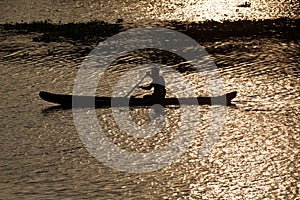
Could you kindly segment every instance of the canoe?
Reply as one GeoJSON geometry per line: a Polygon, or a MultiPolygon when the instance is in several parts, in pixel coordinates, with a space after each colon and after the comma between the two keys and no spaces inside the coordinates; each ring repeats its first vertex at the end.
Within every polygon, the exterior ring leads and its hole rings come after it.
{"type": "Polygon", "coordinates": [[[137,98],[115,97],[114,98],[108,97],[104,97],[82,96],[77,96],[65,94],[57,94],[44,91],[40,91],[39,96],[45,101],[57,104],[63,107],[69,107],[67,108],[76,107],[94,107],[98,108],[115,106],[118,107],[125,106],[136,107],[147,106],[151,106],[155,104],[161,104],[162,106],[177,105],[210,105],[214,104],[219,105],[231,105],[231,100],[236,97],[237,93],[236,91],[225,94],[221,96],[209,97],[197,97],[193,98],[189,97],[183,98],[177,99],[179,98],[166,98],[162,100],[157,100],[141,98],[137,98]]]}

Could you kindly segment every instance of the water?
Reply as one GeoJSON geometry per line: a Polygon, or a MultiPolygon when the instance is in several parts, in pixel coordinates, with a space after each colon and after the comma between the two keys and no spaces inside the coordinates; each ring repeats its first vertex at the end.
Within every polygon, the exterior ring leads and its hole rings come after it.
{"type": "MultiPolygon", "coordinates": [[[[215,148],[205,159],[198,156],[203,139],[207,133],[211,116],[211,106],[198,106],[198,112],[192,113],[200,122],[196,137],[187,152],[176,162],[158,171],[135,174],[117,171],[99,162],[87,151],[79,137],[74,125],[72,110],[48,109],[52,105],[41,100],[37,94],[41,90],[63,93],[72,93],[74,79],[88,49],[92,49],[97,43],[83,43],[69,39],[47,43],[42,41],[34,42],[33,38],[41,36],[39,32],[20,33],[14,30],[4,30],[1,35],[1,100],[0,107],[1,150],[0,199],[186,199],[295,199],[299,198],[299,112],[300,108],[299,95],[300,90],[299,45],[297,38],[280,38],[275,35],[258,37],[244,35],[216,40],[196,38],[208,51],[217,65],[224,81],[226,92],[237,91],[238,95],[234,102],[235,106],[228,107],[226,121],[215,148]]],[[[111,139],[121,147],[139,152],[145,152],[166,145],[176,132],[179,114],[177,108],[167,108],[169,124],[164,131],[150,139],[137,140],[122,133],[112,131],[108,133],[111,139]]],[[[60,15],[48,14],[43,18],[42,6],[35,6],[41,10],[30,16],[26,14],[22,18],[17,14],[13,15],[5,14],[4,22],[23,20],[27,21],[50,18],[54,21],[88,21],[95,18],[80,18],[88,13],[80,9],[88,9],[90,5],[101,5],[95,1],[84,4],[79,1],[56,1],[56,4],[37,0],[36,5],[43,5],[55,10],[57,5],[79,5],[78,12],[71,16],[62,11],[60,15]]],[[[183,75],[195,85],[198,95],[208,96],[207,89],[199,74],[194,71],[184,71],[183,75]]],[[[104,108],[96,111],[100,123],[106,130],[115,130],[116,126],[111,118],[110,109],[104,108]]],[[[292,12],[283,6],[273,7],[272,12],[266,8],[261,9],[272,17],[289,15],[293,18],[292,12]]],[[[141,124],[149,122],[147,108],[131,110],[132,115],[138,117],[136,123],[141,124]]],[[[120,12],[114,15],[104,12],[113,21],[126,15],[134,17],[132,13],[120,12]]],[[[19,4],[6,2],[5,6],[15,7],[23,5],[19,13],[30,3],[19,4]]],[[[97,89],[100,96],[109,90],[109,84],[97,89]]],[[[284,2],[280,4],[292,9],[298,4],[294,2],[293,6],[284,2]]],[[[118,76],[122,71],[114,70],[111,76],[118,76]]],[[[143,1],[136,1],[136,5],[147,4],[143,1]]],[[[142,10],[151,6],[138,7],[142,10]]],[[[253,5],[264,1],[254,1],[253,5]]],[[[134,7],[124,5],[129,10],[134,7]]],[[[163,15],[173,15],[172,11],[163,15]]]]}
{"type": "Polygon", "coordinates": [[[2,2],[1,11],[0,23],[13,22],[50,20],[56,23],[60,21],[64,23],[69,22],[85,22],[93,20],[102,20],[115,23],[116,19],[122,18],[126,22],[130,22],[135,21],[141,23],[150,20],[156,20],[197,21],[214,20],[216,21],[246,19],[252,20],[263,19],[272,19],[282,17],[299,18],[299,10],[300,6],[298,1],[294,0],[287,1],[269,0],[257,0],[249,1],[252,7],[248,8],[238,7],[248,1],[236,0],[167,0],[161,1],[153,0],[137,1],[139,0],[124,1],[120,2],[115,0],[109,1],[99,1],[94,0],[90,1],[82,0],[57,0],[53,1],[37,0],[26,2],[19,0],[2,2]]]}

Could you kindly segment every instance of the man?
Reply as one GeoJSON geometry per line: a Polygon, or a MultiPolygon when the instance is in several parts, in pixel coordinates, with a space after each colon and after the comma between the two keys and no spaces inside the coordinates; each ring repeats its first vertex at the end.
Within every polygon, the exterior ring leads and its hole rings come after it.
{"type": "Polygon", "coordinates": [[[152,95],[145,95],[144,98],[149,98],[154,100],[159,101],[164,99],[166,94],[165,83],[165,81],[163,77],[159,75],[159,69],[155,67],[151,69],[151,73],[149,72],[146,74],[148,75],[152,78],[152,82],[150,85],[146,86],[140,86],[139,88],[146,90],[150,90],[150,89],[154,88],[154,93],[153,91],[152,95]]]}

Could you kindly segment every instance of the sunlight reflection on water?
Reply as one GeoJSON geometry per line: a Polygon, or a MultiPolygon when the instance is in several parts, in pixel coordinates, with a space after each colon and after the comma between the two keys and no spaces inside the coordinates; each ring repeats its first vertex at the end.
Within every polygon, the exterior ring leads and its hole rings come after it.
{"type": "Polygon", "coordinates": [[[28,1],[14,0],[3,3],[1,7],[1,14],[0,23],[28,21],[40,21],[49,20],[56,23],[60,21],[64,23],[69,22],[85,22],[93,20],[101,20],[113,23],[118,19],[122,18],[126,22],[145,22],[149,20],[158,20],[167,21],[171,20],[182,21],[198,21],[215,20],[215,21],[248,19],[248,20],[269,19],[284,17],[295,18],[299,18],[299,1],[257,0],[248,1],[252,5],[249,7],[237,7],[247,1],[237,0],[166,0],[162,1],[154,0],[146,0],[140,1],[136,0],[128,1],[98,1],[94,0],[90,1],[81,0],[75,1],[68,0],[62,1],[50,1],[42,0],[28,1]]]}
{"type": "MultiPolygon", "coordinates": [[[[67,41],[46,43],[32,41],[35,33],[22,34],[6,33],[0,41],[1,49],[1,90],[2,97],[0,102],[1,158],[0,168],[1,190],[0,199],[26,198],[31,199],[165,199],[277,199],[296,199],[299,195],[299,135],[300,91],[299,44],[296,40],[289,41],[284,39],[247,37],[230,38],[225,41],[212,41],[202,44],[209,50],[220,71],[227,91],[238,91],[238,95],[234,102],[235,106],[229,107],[226,123],[216,147],[206,160],[198,157],[199,150],[209,127],[211,108],[207,106],[199,106],[192,116],[200,120],[197,136],[191,148],[176,162],[162,170],[144,174],[128,174],[111,169],[99,162],[87,152],[75,129],[71,111],[51,109],[49,104],[38,98],[38,91],[45,90],[60,93],[71,93],[75,76],[83,58],[78,55],[83,48],[67,41]],[[48,54],[49,49],[54,51],[53,55],[48,54]]],[[[116,21],[116,17],[139,20],[152,18],[188,20],[212,18],[216,20],[222,19],[222,13],[217,15],[209,13],[198,16],[194,12],[203,1],[184,1],[164,4],[170,9],[165,12],[155,10],[158,5],[147,1],[123,2],[119,4],[113,1],[107,4],[96,1],[62,1],[35,1],[8,1],[1,9],[5,9],[3,21],[38,20],[50,18],[54,21],[88,21],[92,19],[116,21]],[[16,7],[22,5],[21,11],[16,13],[16,7]],[[73,13],[71,17],[64,12],[73,13]],[[124,11],[117,10],[124,6],[124,11]],[[147,14],[141,18],[141,13],[147,14]]],[[[117,128],[111,118],[111,111],[107,108],[97,109],[99,124],[107,130],[107,135],[118,145],[129,150],[147,152],[165,145],[174,135],[179,125],[179,114],[176,108],[167,109],[167,121],[166,130],[159,133],[152,138],[137,140],[123,133],[113,132],[117,128]]],[[[213,11],[230,4],[227,18],[237,16],[231,12],[247,11],[248,17],[271,18],[282,16],[294,17],[298,2],[289,4],[276,1],[251,1],[253,8],[237,8],[232,1],[219,1],[219,4],[211,4],[213,11]]],[[[197,95],[207,96],[207,89],[199,74],[192,71],[187,71],[182,74],[196,86],[197,95]]],[[[147,108],[129,110],[138,125],[150,122],[147,108]]],[[[116,80],[104,82],[98,90],[98,95],[110,95],[109,86],[116,80]]],[[[123,70],[117,65],[111,72],[112,78],[123,70]]],[[[126,62],[132,58],[123,58],[126,62]]],[[[140,95],[145,93],[135,91],[140,95]]]]}
{"type": "MultiPolygon", "coordinates": [[[[41,101],[37,96],[38,90],[47,90],[64,93],[70,93],[80,60],[74,52],[74,46],[66,43],[47,44],[35,43],[27,36],[13,36],[4,42],[21,52],[27,49],[34,49],[30,57],[22,58],[16,54],[5,57],[0,77],[6,77],[2,82],[1,93],[5,94],[1,101],[1,136],[2,146],[1,180],[6,180],[3,198],[25,196],[40,199],[52,197],[61,198],[73,197],[80,198],[89,198],[138,199],[144,198],[169,199],[185,198],[190,199],[205,198],[209,199],[228,198],[260,199],[264,197],[274,198],[279,197],[292,199],[296,197],[299,162],[297,156],[299,152],[299,90],[299,67],[297,63],[297,46],[293,41],[284,43],[277,39],[238,39],[225,42],[211,42],[204,44],[208,49],[215,48],[221,51],[212,55],[220,69],[227,91],[238,90],[238,95],[235,101],[236,107],[228,108],[227,122],[216,147],[207,159],[199,159],[198,153],[209,126],[210,106],[200,106],[194,114],[200,121],[197,137],[189,151],[182,156],[181,160],[162,170],[146,174],[127,174],[110,169],[100,163],[88,153],[80,140],[74,127],[70,110],[52,110],[41,112],[41,108],[47,108],[50,104],[41,101]],[[59,56],[49,56],[45,49],[56,45],[59,56]]],[[[108,130],[108,134],[115,143],[128,149],[136,151],[147,151],[166,145],[178,127],[178,112],[175,108],[167,110],[169,121],[165,132],[160,132],[154,138],[136,141],[124,134],[116,134],[112,130],[116,128],[111,120],[109,109],[97,109],[99,123],[108,130]]],[[[206,95],[205,85],[198,74],[191,72],[184,72],[185,76],[194,83],[199,95],[206,95]]],[[[149,122],[147,109],[134,110],[130,113],[138,118],[137,123],[145,123],[149,122]]],[[[98,92],[105,91],[105,87],[101,87],[98,92]]]]}

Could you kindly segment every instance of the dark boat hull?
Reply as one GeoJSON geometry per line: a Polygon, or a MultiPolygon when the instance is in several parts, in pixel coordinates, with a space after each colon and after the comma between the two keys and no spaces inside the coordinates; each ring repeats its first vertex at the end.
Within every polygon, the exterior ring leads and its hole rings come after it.
{"type": "Polygon", "coordinates": [[[163,100],[159,101],[153,99],[135,98],[115,97],[117,98],[105,97],[79,96],[60,94],[56,94],[48,92],[42,91],[38,94],[43,100],[60,105],[63,107],[92,107],[101,108],[99,107],[124,106],[136,107],[143,106],[151,106],[155,104],[160,104],[164,106],[173,105],[210,105],[214,104],[219,105],[230,105],[232,99],[236,97],[237,93],[236,91],[234,92],[228,93],[224,95],[215,97],[206,97],[184,98],[167,98],[163,100]]]}

